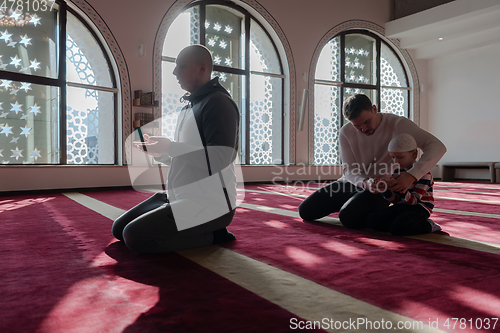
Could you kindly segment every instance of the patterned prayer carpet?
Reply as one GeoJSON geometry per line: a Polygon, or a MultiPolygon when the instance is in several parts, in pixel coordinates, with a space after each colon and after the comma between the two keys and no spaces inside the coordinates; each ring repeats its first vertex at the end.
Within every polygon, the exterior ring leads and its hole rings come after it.
{"type": "Polygon", "coordinates": [[[222,245],[158,255],[136,255],[111,236],[110,230],[113,219],[152,194],[129,190],[114,190],[73,193],[5,196],[0,197],[0,212],[3,220],[0,226],[0,332],[284,332],[297,331],[364,332],[500,332],[500,184],[435,182],[436,209],[432,218],[443,227],[443,232],[412,237],[399,237],[369,230],[352,231],[342,227],[335,214],[316,222],[303,222],[296,210],[302,200],[323,184],[286,185],[250,184],[245,186],[245,198],[229,228],[237,237],[236,241],[222,245]]]}

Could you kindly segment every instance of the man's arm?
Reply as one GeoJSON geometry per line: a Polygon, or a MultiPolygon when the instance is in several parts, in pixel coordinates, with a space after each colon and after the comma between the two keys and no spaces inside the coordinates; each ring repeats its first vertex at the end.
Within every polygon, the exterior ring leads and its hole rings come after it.
{"type": "Polygon", "coordinates": [[[393,185],[389,187],[390,190],[405,193],[412,184],[423,177],[427,173],[435,166],[446,152],[446,148],[442,142],[430,133],[422,129],[409,119],[401,117],[397,123],[396,122],[395,134],[406,133],[412,135],[415,139],[419,148],[422,149],[423,153],[419,161],[413,164],[413,167],[406,173],[401,173],[394,177],[395,181],[393,185]]]}
{"type": "Polygon", "coordinates": [[[396,134],[403,133],[407,133],[411,135],[415,138],[417,145],[423,152],[423,154],[418,162],[414,163],[412,168],[407,172],[415,178],[413,181],[420,179],[427,173],[431,171],[432,169],[439,161],[446,152],[446,148],[444,144],[432,134],[422,129],[409,119],[401,118],[396,128],[396,134]]]}

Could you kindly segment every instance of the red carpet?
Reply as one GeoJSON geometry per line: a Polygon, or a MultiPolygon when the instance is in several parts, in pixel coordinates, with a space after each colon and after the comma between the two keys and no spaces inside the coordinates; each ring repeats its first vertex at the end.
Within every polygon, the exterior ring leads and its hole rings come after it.
{"type": "MultiPolygon", "coordinates": [[[[1,226],[0,291],[0,332],[289,332],[290,319],[297,316],[177,254],[139,256],[131,252],[109,234],[112,221],[60,194],[48,195],[0,197],[1,226]]],[[[304,222],[300,219],[239,207],[236,217],[229,229],[236,234],[238,240],[224,247],[369,303],[425,323],[438,319],[441,325],[448,318],[480,319],[497,317],[500,312],[500,257],[494,254],[373,232],[368,230],[352,231],[339,226],[304,222]]],[[[438,182],[435,196],[466,199],[471,202],[438,198],[436,208],[480,213],[499,214],[498,203],[475,203],[474,199],[500,201],[500,186],[492,184],[438,182]],[[453,190],[483,193],[461,193],[453,190]]],[[[452,236],[500,244],[499,218],[437,212],[432,217],[452,236]]],[[[301,194],[307,195],[314,190],[264,185],[248,185],[245,203],[295,211],[304,198],[251,192],[253,190],[301,194]]],[[[121,209],[128,209],[151,195],[130,190],[83,192],[88,196],[121,209]]],[[[443,330],[453,332],[478,332],[470,328],[453,330],[440,326],[443,330]]],[[[495,330],[500,331],[500,322],[495,330]]]]}
{"type": "MultiPolygon", "coordinates": [[[[34,197],[18,196],[0,200],[0,209],[2,216],[0,252],[0,265],[2,272],[0,279],[0,332],[205,332],[255,332],[261,330],[264,322],[271,332],[289,332],[290,318],[296,316],[206,269],[176,254],[142,256],[134,254],[110,235],[111,220],[84,207],[60,194],[34,197]]],[[[124,199],[128,196],[142,197],[133,191],[114,192],[124,199]]],[[[93,193],[99,196],[109,192],[93,193]]]]}
{"type": "Polygon", "coordinates": [[[500,285],[498,281],[500,270],[500,259],[497,255],[366,231],[353,232],[342,227],[331,226],[318,223],[305,223],[300,220],[263,213],[250,212],[244,209],[238,222],[231,225],[231,229],[238,237],[238,241],[226,247],[236,251],[370,303],[415,319],[425,320],[429,318],[462,317],[482,318],[494,315],[490,309],[500,309],[500,298],[492,295],[500,295],[500,285]],[[491,295],[490,299],[484,298],[472,299],[468,297],[464,299],[460,292],[464,290],[491,295]],[[419,311],[423,307],[427,311],[419,311]]]}

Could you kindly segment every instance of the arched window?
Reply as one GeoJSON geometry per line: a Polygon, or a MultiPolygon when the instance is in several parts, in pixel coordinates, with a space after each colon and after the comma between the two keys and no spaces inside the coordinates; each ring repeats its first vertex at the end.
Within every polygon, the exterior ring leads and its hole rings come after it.
{"type": "Polygon", "coordinates": [[[28,0],[14,6],[1,8],[0,32],[0,161],[4,164],[115,164],[117,160],[116,144],[117,126],[116,121],[118,88],[107,56],[100,41],[86,22],[78,18],[77,14],[68,8],[65,2],[28,0]]]}
{"type": "Polygon", "coordinates": [[[172,73],[175,66],[175,58],[181,49],[191,44],[203,44],[211,51],[214,63],[214,76],[218,76],[220,82],[229,92],[239,107],[241,115],[240,138],[240,154],[242,164],[260,165],[281,164],[283,160],[283,74],[280,58],[273,42],[261,24],[244,9],[236,5],[221,1],[204,1],[191,4],[173,21],[165,37],[162,55],[162,133],[172,139],[178,112],[183,106],[179,100],[184,93],[172,73]]]}
{"type": "Polygon", "coordinates": [[[342,116],[342,104],[350,96],[361,93],[368,96],[381,112],[392,113],[407,117],[409,116],[409,107],[410,89],[409,82],[401,60],[391,47],[378,36],[370,32],[362,30],[350,30],[341,33],[329,41],[324,47],[320,54],[316,69],[314,91],[314,164],[323,165],[341,164],[340,157],[338,136],[340,128],[349,121],[342,116]]]}

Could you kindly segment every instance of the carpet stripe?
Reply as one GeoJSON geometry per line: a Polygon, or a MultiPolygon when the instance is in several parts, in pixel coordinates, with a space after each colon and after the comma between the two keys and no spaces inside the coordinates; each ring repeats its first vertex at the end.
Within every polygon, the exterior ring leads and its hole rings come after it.
{"type": "Polygon", "coordinates": [[[469,188],[478,188],[483,189],[500,190],[500,184],[496,186],[497,185],[493,185],[490,183],[452,183],[439,181],[434,184],[438,187],[448,187],[469,188]]]}
{"type": "Polygon", "coordinates": [[[461,190],[451,189],[443,189],[439,188],[434,190],[439,191],[443,191],[455,193],[461,193],[472,194],[491,195],[496,196],[500,196],[500,193],[498,192],[488,192],[470,191],[461,190]]]}
{"type": "MultiPolygon", "coordinates": [[[[472,188],[483,189],[496,190],[500,190],[500,184],[497,186],[491,184],[493,183],[485,183],[489,185],[485,185],[484,183],[455,183],[443,182],[438,180],[435,183],[434,187],[439,189],[442,187],[451,188],[455,187],[462,188],[472,188]]],[[[318,188],[325,186],[336,180],[329,180],[327,181],[318,182],[310,181],[295,181],[295,184],[301,183],[311,185],[318,185],[318,188]]],[[[271,184],[263,184],[269,186],[279,186],[300,187],[304,187],[295,185],[294,186],[292,182],[285,185],[273,183],[271,184]]]]}
{"type": "MultiPolygon", "coordinates": [[[[430,242],[464,248],[496,254],[500,254],[500,244],[491,243],[449,236],[445,236],[436,234],[424,234],[426,235],[411,236],[408,238],[412,238],[430,242]]],[[[298,212],[283,209],[245,203],[241,203],[239,207],[250,209],[296,218],[300,218],[298,212]]],[[[335,225],[341,225],[340,221],[336,218],[330,217],[324,217],[315,221],[335,225]]]]}
{"type": "Polygon", "coordinates": [[[452,214],[459,215],[463,215],[481,217],[491,218],[500,219],[500,215],[498,214],[485,213],[475,212],[456,210],[438,208],[434,208],[433,211],[436,212],[452,214]]]}
{"type": "MultiPolygon", "coordinates": [[[[305,319],[313,321],[320,321],[324,318],[331,318],[337,321],[348,322],[357,318],[366,318],[370,320],[390,320],[394,324],[399,321],[404,322],[412,322],[413,320],[356,299],[298,276],[250,258],[230,250],[216,246],[206,248],[181,251],[177,253],[220,275],[254,293],[305,319]]],[[[438,332],[438,330],[432,329],[426,325],[424,329],[428,332],[438,332]]],[[[380,330],[363,329],[364,332],[379,332],[380,330]]],[[[393,331],[416,332],[419,330],[395,330],[393,331]]],[[[360,331],[356,330],[344,330],[345,332],[360,331]]],[[[326,330],[332,332],[338,332],[338,330],[326,330]]]]}
{"type": "MultiPolygon", "coordinates": [[[[469,193],[494,194],[500,194],[500,187],[497,188],[478,185],[479,186],[469,186],[447,185],[443,183],[435,182],[433,188],[439,191],[449,191],[469,193]]],[[[327,181],[319,183],[303,181],[305,182],[302,182],[299,181],[294,183],[259,183],[259,185],[264,186],[275,186],[279,187],[300,188],[318,189],[323,187],[332,183],[334,181],[327,181]]]]}
{"type": "Polygon", "coordinates": [[[91,209],[100,214],[112,220],[114,220],[126,211],[112,206],[98,200],[77,192],[67,192],[62,194],[71,199],[86,207],[91,209]]]}
{"type": "MultiPolygon", "coordinates": [[[[228,249],[216,246],[202,248],[176,252],[179,254],[237,284],[248,290],[307,320],[320,321],[324,318],[331,318],[337,321],[347,321],[357,318],[365,318],[370,321],[391,320],[396,326],[396,322],[414,322],[414,320],[383,309],[320,285],[316,283],[237,253],[228,249]]],[[[82,194],[74,193],[62,193],[78,203],[111,219],[115,219],[125,211],[82,194]]],[[[424,328],[426,332],[442,332],[442,331],[429,328],[426,324],[424,328]]],[[[392,330],[396,332],[419,332],[415,330],[392,330]]],[[[377,332],[380,330],[362,330],[366,332],[377,332]]],[[[360,332],[358,329],[344,331],[360,332]]],[[[336,332],[339,330],[326,330],[332,332],[336,332]]]]}
{"type": "Polygon", "coordinates": [[[451,197],[438,195],[434,195],[434,198],[452,200],[459,201],[474,202],[490,204],[499,204],[500,202],[500,201],[496,200],[486,200],[480,199],[474,198],[476,199],[461,198],[451,197]]]}
{"type": "MultiPolygon", "coordinates": [[[[447,209],[435,208],[433,209],[435,212],[439,212],[460,215],[466,215],[471,216],[484,217],[500,219],[500,214],[482,213],[447,209]]],[[[271,191],[267,191],[248,189],[243,189],[247,192],[251,192],[267,194],[272,194],[284,196],[306,198],[310,195],[306,195],[291,193],[286,193],[271,191]]],[[[453,198],[445,198],[447,199],[456,200],[453,198]]],[[[467,201],[472,201],[470,200],[464,200],[467,201]]]]}

